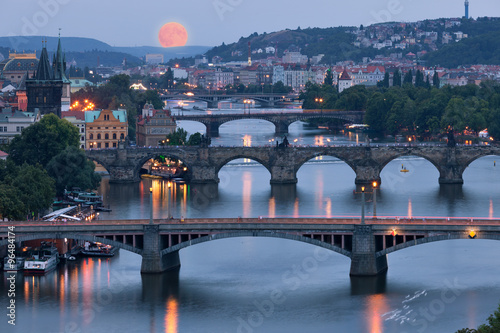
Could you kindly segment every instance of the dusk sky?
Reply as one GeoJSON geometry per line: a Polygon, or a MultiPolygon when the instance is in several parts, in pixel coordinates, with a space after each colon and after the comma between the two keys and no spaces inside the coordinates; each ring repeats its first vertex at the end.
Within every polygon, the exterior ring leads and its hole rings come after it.
{"type": "MultiPolygon", "coordinates": [[[[271,32],[289,28],[325,27],[368,24],[390,21],[413,21],[443,17],[460,17],[464,15],[464,0],[390,0],[384,1],[362,0],[341,1],[337,0],[309,0],[305,1],[265,0],[143,0],[139,1],[87,0],[17,0],[2,3],[2,17],[0,21],[0,35],[34,35],[57,36],[58,28],[62,28],[62,36],[95,38],[114,46],[159,46],[158,33],[163,24],[170,22],[177,22],[185,26],[188,33],[187,45],[199,45],[214,46],[223,43],[231,43],[254,32],[271,32]]],[[[497,0],[470,0],[470,16],[500,16],[500,5],[497,0]]]]}

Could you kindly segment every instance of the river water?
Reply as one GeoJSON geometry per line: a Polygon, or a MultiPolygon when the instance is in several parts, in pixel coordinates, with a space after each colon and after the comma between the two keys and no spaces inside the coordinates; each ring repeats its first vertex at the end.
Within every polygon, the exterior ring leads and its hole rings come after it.
{"type": "MultiPolygon", "coordinates": [[[[481,240],[458,240],[430,243],[391,253],[388,257],[389,268],[387,275],[375,278],[349,278],[350,260],[342,255],[299,242],[269,238],[233,238],[204,243],[180,250],[181,269],[162,275],[140,276],[141,256],[122,250],[112,259],[83,259],[59,266],[58,270],[42,277],[16,277],[17,324],[15,328],[7,324],[6,315],[0,322],[0,332],[330,332],[391,333],[414,332],[453,332],[464,327],[475,327],[484,322],[500,303],[500,242],[481,240]]],[[[353,192],[355,174],[345,163],[329,157],[319,157],[302,166],[297,175],[297,186],[270,186],[270,172],[255,162],[243,159],[232,161],[219,172],[220,184],[215,186],[176,185],[169,189],[163,181],[146,179],[134,184],[111,184],[104,177],[100,190],[113,212],[100,214],[101,219],[149,218],[149,187],[153,187],[153,212],[155,218],[178,217],[247,217],[360,216],[361,197],[353,192]]],[[[439,186],[437,169],[424,159],[409,156],[389,163],[382,172],[382,185],[377,194],[376,211],[378,216],[500,217],[500,166],[495,166],[497,157],[484,157],[471,164],[464,172],[464,186],[439,186]],[[402,164],[411,172],[399,173],[402,164]]],[[[233,121],[220,127],[220,136],[211,142],[216,145],[256,146],[275,143],[274,127],[264,120],[233,121]]],[[[290,128],[288,139],[302,145],[327,144],[355,144],[365,139],[357,134],[334,134],[295,122],[290,128]]],[[[7,304],[7,274],[0,282],[0,303],[7,304]]],[[[204,126],[191,122],[180,122],[189,132],[204,131],[204,126]]],[[[373,195],[366,194],[366,215],[373,215],[373,195]]]]}

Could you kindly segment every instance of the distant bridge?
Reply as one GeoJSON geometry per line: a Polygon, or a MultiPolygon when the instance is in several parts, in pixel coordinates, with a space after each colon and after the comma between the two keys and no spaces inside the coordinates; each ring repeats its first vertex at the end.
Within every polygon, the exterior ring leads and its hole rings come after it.
{"type": "MultiPolygon", "coordinates": [[[[361,276],[375,275],[387,270],[387,254],[413,246],[438,241],[469,238],[470,233],[473,229],[477,239],[500,240],[500,220],[440,219],[367,219],[365,224],[361,224],[359,219],[299,218],[221,218],[206,219],[162,220],[131,220],[97,221],[82,223],[65,223],[49,224],[49,222],[0,222],[0,247],[9,244],[7,228],[14,226],[15,241],[19,242],[38,239],[73,239],[104,243],[142,255],[141,273],[157,273],[180,266],[179,250],[189,246],[225,238],[238,237],[269,237],[293,240],[315,245],[341,254],[351,259],[350,275],[361,276]]],[[[471,238],[471,247],[476,243],[471,238]]]]}
{"type": "Polygon", "coordinates": [[[219,136],[219,127],[223,124],[230,121],[246,119],[260,119],[268,121],[274,124],[276,129],[276,134],[283,134],[288,133],[288,126],[294,122],[309,119],[337,119],[351,123],[362,123],[365,111],[351,111],[329,110],[308,110],[304,112],[270,113],[263,113],[259,112],[243,114],[221,114],[199,115],[173,115],[176,120],[187,120],[201,122],[206,126],[206,133],[213,137],[219,136]]]}
{"type": "Polygon", "coordinates": [[[188,167],[187,176],[191,183],[207,184],[211,183],[215,184],[219,183],[218,172],[230,161],[241,158],[251,159],[261,164],[270,172],[272,184],[297,184],[297,172],[305,163],[319,156],[329,156],[337,158],[349,165],[356,174],[355,184],[368,185],[374,181],[381,182],[380,174],[384,167],[393,160],[403,156],[416,156],[421,157],[432,163],[439,172],[439,184],[463,184],[462,175],[469,164],[479,158],[490,155],[500,156],[500,147],[490,146],[463,146],[449,147],[445,145],[385,146],[332,146],[300,147],[292,146],[285,148],[269,147],[221,147],[169,146],[152,148],[126,147],[120,144],[118,149],[96,149],[86,150],[87,157],[97,162],[109,171],[111,182],[131,182],[140,180],[140,169],[148,160],[161,155],[181,160],[188,167]]]}
{"type": "Polygon", "coordinates": [[[168,100],[176,100],[180,99],[185,100],[190,100],[201,101],[206,102],[209,108],[217,108],[219,102],[231,99],[251,99],[260,102],[262,106],[270,107],[274,106],[276,102],[286,101],[290,97],[284,94],[273,94],[268,93],[264,94],[230,94],[226,95],[212,94],[197,94],[190,96],[183,94],[166,94],[159,96],[164,102],[168,100]]]}

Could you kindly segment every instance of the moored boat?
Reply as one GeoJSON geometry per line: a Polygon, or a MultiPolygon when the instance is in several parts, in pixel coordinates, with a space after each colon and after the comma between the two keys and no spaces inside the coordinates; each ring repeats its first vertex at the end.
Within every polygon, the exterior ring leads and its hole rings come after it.
{"type": "Polygon", "coordinates": [[[42,246],[33,250],[30,257],[25,260],[24,265],[24,274],[29,275],[41,275],[51,271],[56,268],[56,267],[59,262],[58,252],[56,248],[51,245],[42,245],[42,246]]]}
{"type": "Polygon", "coordinates": [[[118,249],[110,245],[103,244],[98,242],[94,243],[89,242],[85,242],[84,248],[82,249],[80,253],[84,256],[95,257],[113,257],[117,251],[118,249]]]}

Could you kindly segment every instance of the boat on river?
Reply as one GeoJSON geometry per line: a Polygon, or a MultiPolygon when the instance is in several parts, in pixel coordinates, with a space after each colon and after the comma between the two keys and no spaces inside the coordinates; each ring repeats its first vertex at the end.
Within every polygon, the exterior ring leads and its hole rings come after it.
{"type": "Polygon", "coordinates": [[[84,247],[81,251],[80,253],[82,256],[93,257],[113,257],[117,251],[118,249],[110,245],[103,244],[98,242],[93,243],[89,242],[85,242],[84,247]]]}
{"type": "Polygon", "coordinates": [[[406,173],[410,171],[405,167],[404,166],[402,163],[402,167],[400,171],[401,172],[406,173]]]}
{"type": "Polygon", "coordinates": [[[31,248],[31,247],[24,246],[20,251],[16,251],[15,255],[14,253],[14,258],[9,258],[9,256],[5,256],[3,263],[3,269],[6,271],[22,271],[24,268],[24,263],[31,248]],[[13,261],[11,260],[14,259],[13,261]]]}
{"type": "Polygon", "coordinates": [[[42,275],[46,273],[51,271],[56,268],[59,262],[59,258],[57,249],[51,244],[43,244],[42,242],[42,246],[33,250],[30,257],[27,258],[24,263],[24,275],[42,275]]]}

